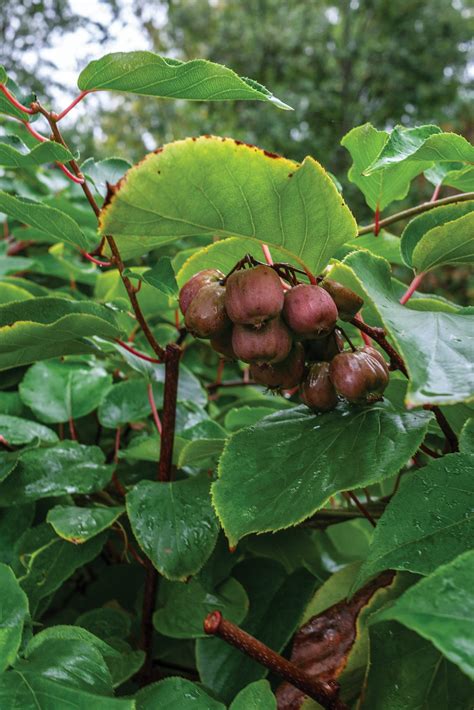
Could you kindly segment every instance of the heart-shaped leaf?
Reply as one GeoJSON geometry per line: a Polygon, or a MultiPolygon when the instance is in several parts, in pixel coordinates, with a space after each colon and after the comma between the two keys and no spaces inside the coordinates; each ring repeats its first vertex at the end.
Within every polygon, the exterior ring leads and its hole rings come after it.
{"type": "Polygon", "coordinates": [[[231,545],[235,545],[239,539],[252,532],[274,531],[295,525],[316,512],[332,496],[338,492],[369,485],[397,473],[418,448],[424,437],[431,415],[426,412],[412,413],[395,409],[387,400],[371,406],[353,407],[342,404],[334,411],[316,417],[305,406],[275,413],[260,420],[255,426],[239,431],[229,439],[219,463],[219,477],[212,487],[213,501],[222,524],[231,545]]]}
{"type": "Polygon", "coordinates": [[[83,543],[107,529],[117,520],[124,511],[123,506],[113,506],[109,507],[103,506],[91,508],[58,505],[49,510],[46,518],[47,522],[51,524],[56,533],[62,538],[75,544],[83,543]]]}
{"type": "Polygon", "coordinates": [[[33,421],[14,416],[4,415],[0,415],[0,435],[11,445],[15,446],[33,443],[37,439],[44,443],[54,443],[58,441],[58,436],[53,430],[43,425],[33,421]]]}
{"type": "Polygon", "coordinates": [[[207,474],[198,477],[164,483],[141,481],[127,494],[127,510],[134,533],[141,547],[162,575],[173,580],[184,580],[201,569],[211,554],[216,543],[219,527],[210,499],[210,482],[207,474]]]}
{"type": "Polygon", "coordinates": [[[301,165],[231,139],[203,137],[170,143],[158,152],[149,155],[127,173],[101,214],[101,234],[113,233],[125,258],[142,253],[153,247],[182,237],[204,233],[221,236],[234,236],[267,243],[290,255],[316,272],[322,269],[340,245],[354,237],[356,232],[355,221],[328,175],[318,163],[308,156],[301,165]]]}

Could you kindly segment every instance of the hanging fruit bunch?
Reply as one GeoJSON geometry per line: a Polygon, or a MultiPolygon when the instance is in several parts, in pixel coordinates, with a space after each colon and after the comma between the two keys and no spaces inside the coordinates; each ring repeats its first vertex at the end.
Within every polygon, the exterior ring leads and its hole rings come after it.
{"type": "Polygon", "coordinates": [[[239,360],[250,364],[250,374],[254,381],[276,391],[299,388],[300,398],[314,412],[333,410],[341,397],[352,403],[368,403],[380,400],[389,380],[389,368],[383,356],[373,347],[354,348],[337,321],[351,321],[363,305],[363,300],[353,291],[330,279],[317,278],[315,283],[299,283],[299,276],[306,273],[288,264],[265,265],[246,255],[227,276],[215,268],[196,273],[180,290],[179,303],[187,330],[195,337],[209,339],[214,350],[225,358],[239,360]],[[350,349],[343,349],[347,340],[350,349]]]}

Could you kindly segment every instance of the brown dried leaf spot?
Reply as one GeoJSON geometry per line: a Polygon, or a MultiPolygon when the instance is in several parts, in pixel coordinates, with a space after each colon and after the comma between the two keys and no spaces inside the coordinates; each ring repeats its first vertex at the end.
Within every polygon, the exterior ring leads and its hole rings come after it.
{"type": "MultiPolygon", "coordinates": [[[[301,627],[294,637],[291,661],[313,678],[322,681],[336,680],[342,672],[347,662],[349,654],[356,638],[357,619],[361,611],[380,588],[390,585],[394,577],[394,572],[388,571],[383,573],[363,587],[350,600],[342,600],[311,619],[301,627]]],[[[278,710],[299,710],[306,697],[302,691],[285,682],[279,686],[276,692],[278,710]]]]}

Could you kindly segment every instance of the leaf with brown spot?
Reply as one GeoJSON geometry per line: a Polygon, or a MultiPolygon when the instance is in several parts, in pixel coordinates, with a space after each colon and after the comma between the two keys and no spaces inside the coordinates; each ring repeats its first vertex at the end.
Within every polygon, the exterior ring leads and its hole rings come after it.
{"type": "MultiPolygon", "coordinates": [[[[363,587],[349,600],[343,599],[312,618],[300,628],[294,638],[291,661],[312,677],[322,681],[337,680],[345,669],[358,634],[358,619],[363,609],[367,606],[378,591],[391,585],[395,575],[392,571],[386,571],[363,587]]],[[[282,683],[276,691],[278,710],[299,710],[306,698],[305,694],[288,683],[282,683]]]]}

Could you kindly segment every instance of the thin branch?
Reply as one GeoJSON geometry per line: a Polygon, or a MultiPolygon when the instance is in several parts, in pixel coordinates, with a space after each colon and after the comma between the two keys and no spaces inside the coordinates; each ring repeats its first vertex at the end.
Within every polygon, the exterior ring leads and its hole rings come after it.
{"type": "Polygon", "coordinates": [[[80,93],[62,112],[54,116],[55,121],[58,122],[63,118],[87,95],[92,92],[89,90],[85,90],[80,93]]]}
{"type": "Polygon", "coordinates": [[[160,436],[162,435],[162,425],[156,406],[154,398],[153,391],[152,383],[147,384],[147,393],[155,425],[160,436]]]}
{"type": "Polygon", "coordinates": [[[0,90],[5,96],[12,105],[23,112],[29,115],[32,115],[36,112],[20,103],[4,84],[0,84],[0,90]]]}
{"type": "Polygon", "coordinates": [[[353,502],[365,518],[370,522],[373,527],[376,527],[376,523],[374,519],[368,510],[359,500],[355,494],[351,491],[343,492],[343,494],[348,500],[353,502]]]}
{"type": "Polygon", "coordinates": [[[231,622],[223,618],[220,611],[212,611],[206,618],[204,622],[204,630],[206,634],[219,637],[242,652],[281,677],[316,701],[324,708],[328,710],[343,710],[348,707],[338,698],[339,686],[335,681],[321,681],[314,679],[304,671],[231,622]]]}
{"type": "Polygon", "coordinates": [[[425,272],[422,272],[415,276],[407,289],[399,301],[401,305],[405,305],[416,291],[425,276],[425,272]]]}
{"type": "Polygon", "coordinates": [[[137,350],[131,346],[127,343],[117,338],[115,340],[119,345],[132,354],[141,359],[145,361],[158,364],[163,363],[163,359],[153,358],[137,350]]]}
{"type": "MultiPolygon", "coordinates": [[[[140,306],[137,298],[135,288],[128,277],[123,275],[125,269],[121,255],[117,245],[114,239],[110,234],[105,236],[113,255],[113,260],[120,274],[123,283],[125,287],[135,315],[150,345],[159,358],[163,358],[165,351],[156,340],[147,323],[140,306]]],[[[73,159],[68,163],[76,177],[85,180],[81,184],[82,189],[87,199],[97,218],[100,216],[100,209],[76,161],[73,159]]],[[[54,140],[67,149],[69,149],[62,136],[62,135],[52,114],[45,109],[38,102],[31,105],[47,119],[53,134],[54,140]]]]}
{"type": "Polygon", "coordinates": [[[258,384],[254,381],[249,379],[249,380],[240,379],[238,380],[231,380],[219,382],[215,382],[207,384],[206,387],[209,393],[213,393],[216,390],[222,388],[231,388],[243,386],[254,386],[258,384]]]}
{"type": "MultiPolygon", "coordinates": [[[[412,217],[439,206],[453,204],[474,199],[474,192],[462,193],[437,200],[426,202],[412,208],[405,210],[379,221],[378,225],[379,229],[383,228],[398,221],[412,217]]],[[[358,231],[358,236],[374,232],[376,228],[376,224],[374,223],[369,225],[361,227],[358,231]]]]}

